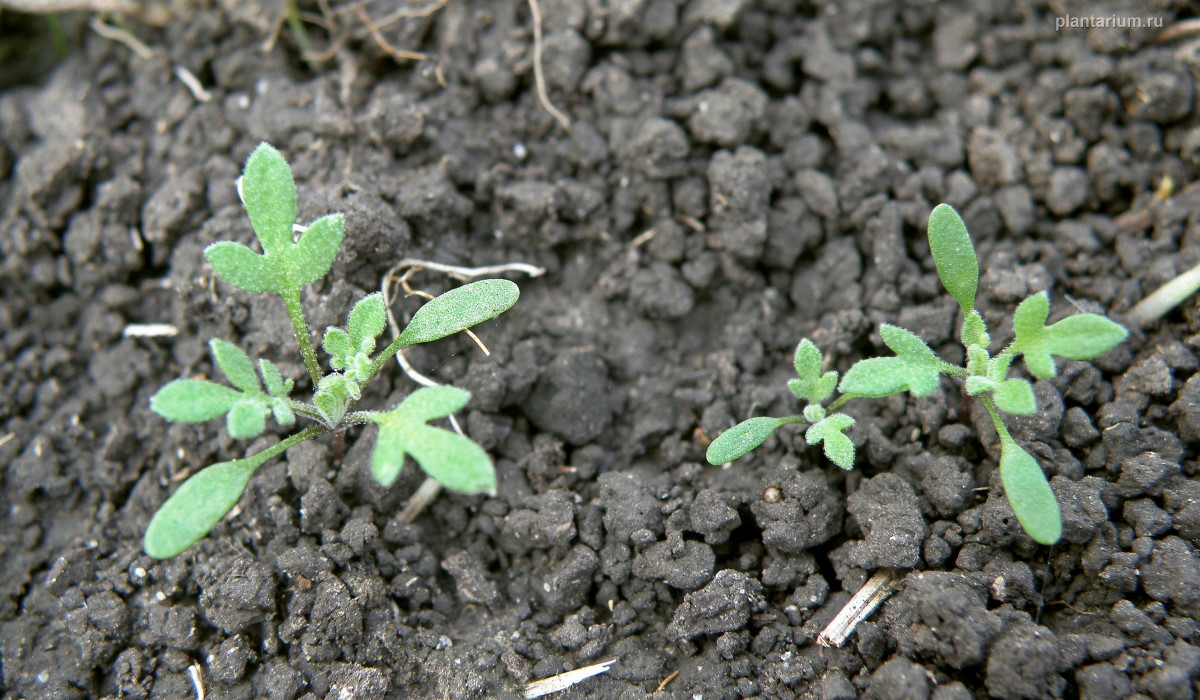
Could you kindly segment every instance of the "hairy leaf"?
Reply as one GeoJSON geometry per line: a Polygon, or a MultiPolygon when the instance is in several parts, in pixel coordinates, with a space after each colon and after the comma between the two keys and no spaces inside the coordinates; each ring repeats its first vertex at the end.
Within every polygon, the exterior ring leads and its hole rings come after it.
{"type": "Polygon", "coordinates": [[[257,374],[249,357],[237,346],[220,339],[213,339],[209,342],[211,351],[216,362],[231,384],[245,392],[253,394],[263,392],[257,374]]]}
{"type": "Polygon", "coordinates": [[[241,395],[237,390],[204,380],[175,380],[162,387],[151,399],[151,410],[169,420],[190,423],[202,422],[215,418],[228,412],[234,403],[241,395]]]}
{"type": "Polygon", "coordinates": [[[252,226],[265,252],[269,255],[284,252],[292,243],[292,227],[296,220],[296,189],[291,170],[283,156],[269,144],[260,143],[250,155],[243,171],[240,192],[252,226]]]}
{"type": "Polygon", "coordinates": [[[381,334],[387,325],[387,313],[381,293],[377,292],[366,296],[355,305],[350,314],[347,327],[352,345],[356,352],[365,352],[369,353],[373,350],[375,338],[381,334]]]}
{"type": "Polygon", "coordinates": [[[934,352],[916,335],[905,329],[883,323],[879,331],[886,345],[896,353],[898,357],[872,358],[858,362],[845,373],[839,387],[843,393],[866,397],[879,398],[907,391],[918,397],[930,394],[937,388],[942,365],[934,352]]]}
{"type": "Polygon", "coordinates": [[[283,288],[284,284],[275,268],[269,263],[267,258],[255,252],[243,244],[230,241],[222,241],[210,245],[203,251],[217,275],[227,283],[239,289],[253,293],[262,293],[276,291],[283,288]]]}
{"type": "Polygon", "coordinates": [[[972,310],[965,315],[960,337],[962,342],[965,347],[975,345],[985,349],[990,345],[991,340],[987,330],[985,322],[977,310],[972,310]]]}
{"type": "Polygon", "coordinates": [[[416,391],[392,411],[374,415],[369,419],[379,425],[380,430],[372,460],[372,472],[377,481],[385,485],[391,484],[400,473],[406,455],[412,456],[427,474],[446,488],[461,493],[495,493],[496,480],[493,466],[485,451],[474,442],[453,432],[427,425],[425,421],[446,416],[461,408],[469,399],[470,393],[453,387],[428,387],[416,391]]]}
{"type": "Polygon", "coordinates": [[[757,417],[743,421],[721,434],[709,444],[706,454],[707,459],[711,464],[718,465],[728,463],[745,455],[763,443],[775,429],[790,421],[786,418],[757,417]]]}
{"type": "Polygon", "coordinates": [[[151,520],[144,537],[144,550],[150,556],[157,559],[166,559],[180,554],[206,535],[233,507],[241,497],[250,477],[262,461],[251,458],[211,465],[192,476],[163,504],[151,520]]]}
{"type": "Polygon", "coordinates": [[[259,362],[260,372],[268,392],[272,396],[280,398],[285,398],[292,390],[294,383],[291,379],[284,380],[277,366],[268,360],[260,358],[259,362]]]}
{"type": "Polygon", "coordinates": [[[316,220],[309,225],[299,241],[287,249],[286,262],[286,275],[292,289],[298,289],[324,276],[330,268],[344,237],[344,218],[341,213],[328,215],[316,220]]]}
{"type": "Polygon", "coordinates": [[[1026,415],[1035,413],[1037,406],[1032,386],[1027,380],[1014,378],[999,383],[993,388],[992,393],[996,406],[1007,413],[1018,415],[1026,415]]]}
{"type": "Polygon", "coordinates": [[[930,214],[927,231],[930,248],[940,279],[947,290],[958,302],[965,316],[973,311],[979,276],[978,260],[965,224],[957,212],[948,204],[939,204],[930,214]]]}
{"type": "Polygon", "coordinates": [[[265,429],[265,420],[270,410],[265,396],[257,397],[244,397],[235,402],[228,413],[226,424],[230,436],[237,439],[247,439],[261,434],[265,429]]]}
{"type": "Polygon", "coordinates": [[[1049,310],[1049,298],[1045,291],[1029,297],[1019,305],[1014,316],[1015,338],[1009,350],[1014,353],[1021,353],[1030,372],[1042,380],[1056,375],[1055,356],[1073,360],[1092,359],[1109,351],[1125,339],[1129,333],[1122,326],[1098,314],[1079,314],[1067,317],[1049,326],[1045,325],[1049,310]]]}
{"type": "Polygon", "coordinates": [[[398,339],[401,347],[437,340],[492,318],[512,307],[519,297],[519,290],[516,284],[508,280],[498,279],[489,279],[471,283],[449,291],[428,302],[417,311],[398,339]]]}
{"type": "Polygon", "coordinates": [[[853,468],[855,459],[855,449],[853,443],[842,431],[854,424],[854,419],[848,415],[835,413],[810,426],[805,433],[805,438],[809,445],[824,444],[824,451],[828,459],[844,469],[848,470],[853,468]]]}
{"type": "Polygon", "coordinates": [[[820,350],[810,341],[804,338],[796,348],[794,364],[799,379],[789,380],[788,387],[796,396],[814,403],[818,403],[829,397],[836,388],[838,373],[833,371],[820,373],[823,360],[820,350]]]}
{"type": "Polygon", "coordinates": [[[1023,529],[1036,542],[1046,545],[1055,544],[1061,538],[1062,528],[1060,509],[1043,471],[1035,459],[1009,437],[1001,435],[1001,455],[1000,470],[1002,482],[1007,499],[1023,529]]]}
{"type": "Polygon", "coordinates": [[[337,370],[345,367],[349,358],[353,353],[350,336],[344,330],[334,327],[328,327],[323,338],[323,347],[332,359],[332,366],[337,370]]]}

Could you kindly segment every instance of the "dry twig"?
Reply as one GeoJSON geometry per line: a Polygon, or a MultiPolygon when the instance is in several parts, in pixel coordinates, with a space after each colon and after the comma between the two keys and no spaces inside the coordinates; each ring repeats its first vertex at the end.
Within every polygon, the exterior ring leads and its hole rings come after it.
{"type": "Polygon", "coordinates": [[[524,691],[524,697],[528,700],[540,697],[563,690],[581,682],[586,679],[606,672],[618,659],[614,658],[602,663],[580,668],[527,684],[524,691]]]}
{"type": "Polygon", "coordinates": [[[543,68],[543,53],[542,20],[540,6],[538,0],[528,0],[533,25],[534,41],[534,48],[533,65],[537,95],[543,107],[565,130],[570,131],[570,119],[552,104],[547,93],[543,68]]]}
{"type": "Polygon", "coordinates": [[[826,647],[840,647],[849,637],[857,625],[871,615],[878,606],[896,590],[899,580],[899,572],[894,569],[880,569],[857,591],[836,616],[817,637],[817,643],[826,647]]]}

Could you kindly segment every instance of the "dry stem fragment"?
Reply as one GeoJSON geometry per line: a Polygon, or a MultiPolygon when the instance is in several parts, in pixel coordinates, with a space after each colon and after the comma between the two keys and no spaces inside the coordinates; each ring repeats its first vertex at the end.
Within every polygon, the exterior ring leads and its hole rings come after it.
{"type": "Polygon", "coordinates": [[[857,625],[871,615],[877,607],[898,588],[899,572],[895,569],[879,569],[852,597],[829,624],[817,637],[817,643],[826,647],[840,647],[846,641],[857,625]]]}

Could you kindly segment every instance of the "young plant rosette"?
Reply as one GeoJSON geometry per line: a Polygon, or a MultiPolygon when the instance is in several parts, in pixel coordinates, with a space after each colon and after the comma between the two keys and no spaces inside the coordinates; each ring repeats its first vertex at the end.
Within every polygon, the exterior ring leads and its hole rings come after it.
{"type": "Polygon", "coordinates": [[[789,390],[808,403],[799,416],[749,418],[719,436],[708,446],[707,457],[711,464],[725,464],[743,456],[763,443],[777,427],[794,423],[809,423],[804,437],[809,445],[823,444],[826,457],[844,469],[853,469],[856,448],[843,431],[854,424],[853,417],[835,411],[854,398],[881,398],[906,391],[920,398],[936,390],[942,374],[962,379],[967,394],[979,398],[997,431],[1001,450],[1000,474],[1004,492],[1022,528],[1036,543],[1055,544],[1063,534],[1060,509],[1046,477],[1037,461],[1013,439],[1002,419],[1002,413],[1021,415],[1034,413],[1037,407],[1030,381],[1007,376],[1014,360],[1021,356],[1029,373],[1040,380],[1056,376],[1055,357],[1073,360],[1091,360],[1109,351],[1126,338],[1127,330],[1103,316],[1087,313],[1070,316],[1046,326],[1050,306],[1047,292],[1036,293],[1018,305],[1013,318],[1014,340],[994,356],[988,352],[991,341],[983,316],[974,308],[980,267],[964,221],[951,206],[942,203],[933,210],[928,221],[928,240],[939,278],[964,313],[960,339],[967,351],[965,368],[941,360],[923,340],[906,329],[885,324],[879,328],[883,341],[895,356],[866,359],[855,363],[838,382],[838,372],[821,372],[824,359],[819,349],[806,338],[797,345],[793,361],[798,378],[789,381],[789,390]],[[827,406],[823,404],[836,390],[841,394],[827,406]]]}
{"type": "Polygon", "coordinates": [[[434,298],[420,308],[398,337],[376,354],[377,339],[387,326],[387,313],[381,293],[369,294],[352,307],[345,329],[332,327],[325,330],[322,347],[329,358],[330,372],[322,372],[299,298],[302,287],[326,275],[343,240],[343,214],[326,215],[305,227],[296,226],[296,190],[291,169],[278,151],[264,142],[250,154],[238,190],[263,253],[229,240],[210,245],[204,252],[217,275],[228,284],[248,292],[278,294],[283,301],[314,390],[310,403],[291,398],[294,381],[283,377],[277,365],[263,358],[256,364],[237,346],[217,338],[210,342],[213,359],[231,386],[205,380],[183,379],[169,382],[151,398],[151,409],[168,420],[197,423],[224,416],[230,437],[247,439],[264,433],[268,416],[281,425],[294,425],[299,417],[314,424],[255,454],[206,467],[189,478],[155,513],[144,536],[145,553],[160,560],[178,555],[205,536],[236,505],[255,470],[269,459],[305,440],[360,424],[375,424],[379,428],[372,459],[372,476],[384,486],[394,483],[409,456],[446,489],[466,494],[495,493],[496,477],[490,458],[479,445],[453,431],[428,424],[462,409],[471,396],[466,390],[445,386],[420,388],[388,412],[352,410],[364,387],[397,352],[412,345],[437,340],[492,318],[512,307],[520,296],[517,286],[509,280],[489,279],[467,284],[434,298]]]}

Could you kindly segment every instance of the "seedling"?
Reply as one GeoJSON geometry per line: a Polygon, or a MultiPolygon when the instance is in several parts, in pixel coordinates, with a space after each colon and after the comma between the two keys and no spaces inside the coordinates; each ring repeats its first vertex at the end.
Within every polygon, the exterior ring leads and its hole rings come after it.
{"type": "Polygon", "coordinates": [[[261,358],[256,366],[238,346],[216,338],[209,343],[214,360],[232,387],[205,380],[185,379],[169,382],[151,398],[151,409],[168,420],[192,423],[225,416],[227,431],[234,438],[253,438],[264,432],[268,415],[281,425],[293,425],[300,417],[315,424],[253,455],[209,466],[189,478],[153,516],[144,538],[145,553],[160,559],[176,556],[205,536],[239,500],[253,472],[266,461],[298,443],[324,433],[342,431],[353,425],[372,423],[379,428],[372,459],[372,475],[384,487],[395,482],[408,455],[432,478],[451,491],[469,494],[495,493],[495,469],[483,448],[465,437],[427,423],[460,410],[471,397],[468,391],[446,386],[420,388],[388,412],[350,410],[366,385],[397,352],[412,345],[437,340],[499,315],[515,304],[520,293],[513,282],[500,279],[481,280],[452,290],[425,303],[395,340],[375,355],[376,341],[387,325],[387,312],[381,293],[369,294],[353,306],[345,329],[330,327],[324,332],[322,345],[332,370],[323,374],[314,349],[300,299],[301,288],[327,274],[345,232],[342,213],[325,216],[303,228],[296,226],[296,189],[289,166],[279,152],[264,142],[248,158],[238,189],[263,254],[237,242],[217,242],[204,250],[217,275],[233,286],[249,292],[278,294],[283,300],[315,392],[310,403],[291,398],[294,381],[283,376],[276,364],[261,358]],[[304,231],[297,241],[293,229],[304,231]]]}
{"type": "Polygon", "coordinates": [[[883,340],[896,356],[865,359],[854,364],[839,381],[837,371],[822,372],[823,354],[806,338],[795,348],[794,363],[798,378],[789,381],[789,390],[808,403],[799,416],[749,418],[723,433],[708,446],[707,457],[711,464],[726,464],[757,448],[779,426],[796,423],[809,423],[804,437],[809,445],[822,444],[826,457],[845,470],[853,468],[856,448],[843,431],[855,423],[852,417],[836,410],[854,398],[880,398],[908,391],[915,397],[927,396],[936,389],[943,374],[962,379],[967,393],[980,399],[998,432],[1001,447],[1000,474],[1005,494],[1023,529],[1039,544],[1052,544],[1060,540],[1062,528],[1060,509],[1038,461],[1015,442],[1001,418],[1001,412],[1020,415],[1036,412],[1036,403],[1031,383],[1027,379],[1007,377],[1013,361],[1021,355],[1030,374],[1042,380],[1056,375],[1054,356],[1074,360],[1091,360],[1112,349],[1128,335],[1126,329],[1102,316],[1088,313],[1070,316],[1048,326],[1049,296],[1045,291],[1032,295],[1017,306],[1013,320],[1014,340],[994,357],[987,352],[991,341],[983,316],[974,308],[979,275],[978,261],[965,224],[953,208],[941,203],[931,213],[928,225],[929,244],[942,285],[956,299],[964,315],[960,338],[967,351],[965,368],[941,360],[925,342],[907,329],[885,324],[879,329],[883,340]],[[822,405],[836,389],[841,394],[827,406],[822,405]]]}

